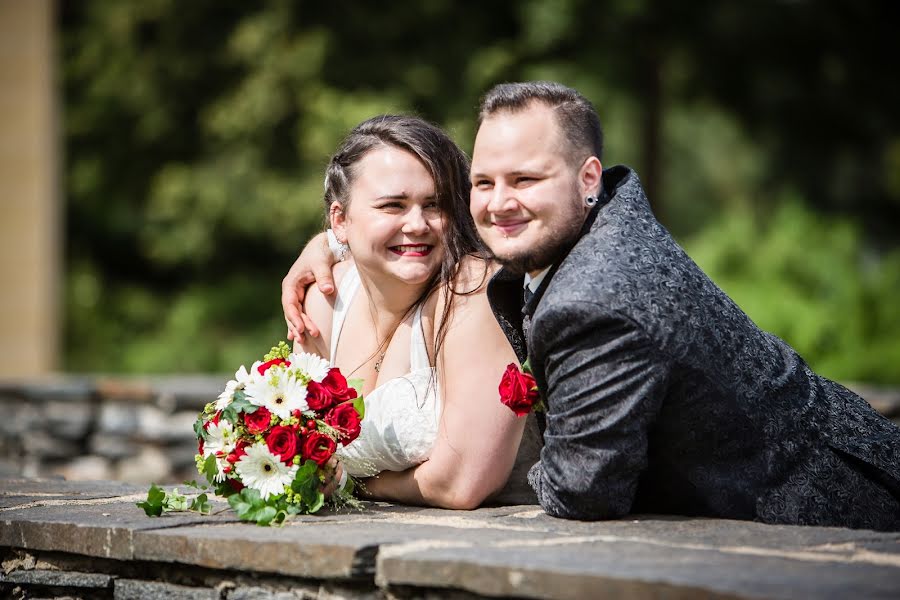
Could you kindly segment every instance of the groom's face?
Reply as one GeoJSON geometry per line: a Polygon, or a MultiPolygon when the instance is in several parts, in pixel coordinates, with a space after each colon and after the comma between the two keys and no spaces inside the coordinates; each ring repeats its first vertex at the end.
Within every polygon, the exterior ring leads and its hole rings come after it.
{"type": "Polygon", "coordinates": [[[518,112],[501,112],[484,120],[479,128],[474,145],[471,175],[472,182],[470,209],[480,235],[500,262],[514,271],[536,273],[558,261],[578,236],[588,210],[582,200],[581,166],[572,164],[568,145],[562,134],[552,109],[542,104],[535,104],[518,112]]]}

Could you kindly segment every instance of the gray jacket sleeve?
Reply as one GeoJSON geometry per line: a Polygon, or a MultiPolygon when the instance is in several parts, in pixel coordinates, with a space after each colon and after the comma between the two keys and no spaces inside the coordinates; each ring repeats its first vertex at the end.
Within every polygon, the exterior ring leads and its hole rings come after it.
{"type": "Polygon", "coordinates": [[[659,410],[669,374],[669,361],[658,353],[647,337],[632,321],[593,302],[569,301],[553,305],[533,322],[533,363],[544,368],[537,373],[539,385],[544,381],[547,404],[545,442],[540,461],[529,471],[529,480],[547,514],[563,518],[590,520],[617,518],[630,512],[641,472],[646,468],[648,431],[659,410]]]}

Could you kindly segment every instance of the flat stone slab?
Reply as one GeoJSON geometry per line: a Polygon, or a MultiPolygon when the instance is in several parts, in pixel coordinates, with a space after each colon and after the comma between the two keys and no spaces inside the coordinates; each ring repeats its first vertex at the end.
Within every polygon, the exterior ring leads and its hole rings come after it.
{"type": "Polygon", "coordinates": [[[732,522],[704,520],[692,536],[681,539],[682,524],[670,521],[642,521],[631,528],[583,522],[583,535],[565,535],[533,540],[512,536],[500,542],[460,540],[454,542],[410,543],[383,548],[377,559],[377,584],[384,586],[454,586],[480,595],[552,598],[694,597],[699,594],[721,597],[797,598],[802,597],[849,598],[869,597],[897,598],[900,590],[900,540],[890,534],[818,530],[814,544],[805,545],[806,528],[764,526],[759,535],[742,536],[745,526],[731,527],[732,522]],[[641,524],[652,524],[652,531],[642,531],[641,524]],[[698,534],[702,529],[710,532],[709,540],[698,534]]]}
{"type": "MultiPolygon", "coordinates": [[[[900,534],[836,528],[770,526],[752,522],[644,515],[606,522],[565,521],[549,517],[536,506],[489,507],[467,512],[372,503],[363,511],[327,512],[294,518],[284,526],[266,528],[240,522],[220,501],[209,518],[189,513],[173,513],[149,519],[134,503],[146,496],[146,488],[107,482],[71,483],[63,481],[0,479],[0,546],[158,564],[186,565],[219,572],[252,573],[324,582],[367,582],[386,590],[458,590],[475,595],[532,598],[656,598],[660,597],[771,598],[817,597],[832,598],[898,597],[900,590],[900,534]]],[[[116,597],[139,596],[160,582],[117,582],[116,597]]],[[[14,577],[46,577],[42,574],[13,571],[14,577]]],[[[207,592],[184,588],[184,597],[207,592]]]]}

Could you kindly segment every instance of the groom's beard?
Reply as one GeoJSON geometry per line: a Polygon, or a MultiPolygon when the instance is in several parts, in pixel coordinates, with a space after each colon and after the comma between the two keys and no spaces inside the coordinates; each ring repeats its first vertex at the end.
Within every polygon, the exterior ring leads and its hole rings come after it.
{"type": "Polygon", "coordinates": [[[560,262],[569,252],[578,240],[583,223],[575,221],[567,223],[563,231],[559,231],[554,233],[525,251],[518,254],[505,256],[495,255],[495,259],[509,271],[514,274],[519,275],[544,269],[560,262]]]}

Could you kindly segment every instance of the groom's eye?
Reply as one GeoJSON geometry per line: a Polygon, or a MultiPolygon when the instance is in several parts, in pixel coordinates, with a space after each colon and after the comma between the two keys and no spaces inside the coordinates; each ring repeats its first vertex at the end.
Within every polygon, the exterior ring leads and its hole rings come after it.
{"type": "Polygon", "coordinates": [[[492,183],[488,180],[482,180],[484,179],[475,181],[473,185],[479,189],[489,189],[492,183]]]}

